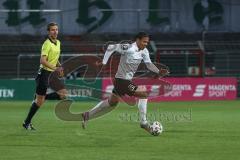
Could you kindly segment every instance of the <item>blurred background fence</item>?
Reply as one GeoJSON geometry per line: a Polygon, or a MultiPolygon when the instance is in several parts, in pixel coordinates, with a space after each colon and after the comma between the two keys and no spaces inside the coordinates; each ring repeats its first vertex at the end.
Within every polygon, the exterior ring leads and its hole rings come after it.
{"type": "MultiPolygon", "coordinates": [[[[149,49],[151,52],[151,56],[152,60],[169,66],[171,70],[171,76],[175,77],[192,76],[198,76],[203,77],[207,76],[234,77],[239,77],[240,59],[240,41],[234,39],[230,33],[203,33],[206,39],[200,40],[184,41],[184,36],[182,40],[168,41],[157,40],[158,35],[153,36],[153,42],[149,45],[149,49]],[[219,40],[217,36],[221,37],[223,36],[227,36],[232,40],[219,40]],[[210,36],[217,38],[211,40],[210,36]]],[[[26,39],[22,43],[22,39],[18,39],[14,36],[10,38],[9,42],[4,41],[0,41],[0,78],[32,78],[35,72],[36,73],[39,66],[39,59],[41,47],[41,40],[38,40],[32,41],[33,37],[25,37],[26,39]]],[[[70,36],[62,40],[62,55],[61,62],[73,56],[78,55],[90,54],[102,57],[104,53],[104,46],[108,41],[104,40],[95,42],[79,41],[70,36]]],[[[131,36],[121,36],[116,42],[120,42],[122,37],[123,40],[131,37],[131,36]]],[[[159,37],[165,37],[165,35],[159,35],[159,37]]],[[[108,37],[109,41],[112,39],[108,37]]],[[[235,32],[234,36],[236,36],[235,32]]]]}

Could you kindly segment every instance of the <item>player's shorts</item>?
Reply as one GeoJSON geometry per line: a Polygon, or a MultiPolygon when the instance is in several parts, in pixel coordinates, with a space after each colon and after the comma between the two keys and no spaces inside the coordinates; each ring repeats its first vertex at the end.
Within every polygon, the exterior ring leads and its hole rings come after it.
{"type": "Polygon", "coordinates": [[[52,72],[50,71],[48,71],[42,68],[40,68],[38,72],[36,79],[35,77],[36,83],[36,93],[39,95],[46,95],[47,89],[49,86],[49,77],[52,72]]]}
{"type": "Polygon", "coordinates": [[[137,85],[135,85],[132,81],[123,79],[115,78],[114,82],[114,86],[113,93],[119,96],[124,96],[126,94],[130,96],[133,96],[137,88],[138,88],[137,85]]]}

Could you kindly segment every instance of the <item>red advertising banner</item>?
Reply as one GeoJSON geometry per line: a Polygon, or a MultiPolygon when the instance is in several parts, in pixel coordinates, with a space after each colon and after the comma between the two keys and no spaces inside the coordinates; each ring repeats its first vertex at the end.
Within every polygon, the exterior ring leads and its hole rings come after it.
{"type": "MultiPolygon", "coordinates": [[[[237,79],[235,78],[164,78],[163,80],[167,83],[171,84],[171,91],[167,92],[166,92],[162,95],[156,94],[156,88],[161,88],[162,85],[163,87],[163,83],[156,79],[138,79],[134,80],[134,83],[138,85],[145,85],[151,96],[150,97],[150,101],[181,101],[204,100],[233,100],[237,98],[237,79]],[[155,92],[150,92],[153,91],[155,92]]],[[[113,88],[112,81],[111,79],[103,79],[102,82],[102,88],[105,93],[110,93],[111,92],[113,88]]],[[[105,98],[109,95],[105,94],[104,93],[103,98],[105,98]]]]}

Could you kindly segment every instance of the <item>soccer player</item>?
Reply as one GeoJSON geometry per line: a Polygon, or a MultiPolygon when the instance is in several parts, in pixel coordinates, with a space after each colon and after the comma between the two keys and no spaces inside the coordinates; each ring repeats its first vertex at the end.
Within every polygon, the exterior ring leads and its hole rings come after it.
{"type": "Polygon", "coordinates": [[[63,85],[55,92],[46,95],[47,89],[49,86],[49,77],[53,71],[57,71],[56,72],[60,78],[64,75],[63,69],[59,61],[61,43],[60,42],[57,38],[58,34],[58,26],[56,23],[52,22],[47,25],[47,29],[48,35],[47,39],[44,42],[42,46],[40,61],[40,66],[36,79],[36,89],[35,98],[33,101],[28,114],[22,125],[25,129],[30,130],[35,130],[31,122],[32,119],[35,114],[42,105],[44,103],[45,99],[64,99],[67,95],[67,91],[64,87],[64,85],[63,85]]]}
{"type": "Polygon", "coordinates": [[[134,96],[139,98],[138,102],[138,106],[140,117],[140,127],[144,129],[150,133],[150,126],[147,120],[146,113],[147,115],[147,109],[148,93],[145,87],[137,86],[132,82],[133,77],[139,66],[142,61],[143,60],[149,70],[155,74],[160,76],[168,74],[168,70],[164,69],[159,69],[152,63],[150,58],[148,49],[146,47],[149,42],[149,35],[143,32],[139,32],[136,36],[136,41],[131,44],[121,44],[109,45],[104,55],[103,61],[96,64],[99,65],[106,65],[110,56],[115,52],[121,54],[121,56],[117,72],[115,76],[114,83],[114,88],[112,93],[109,99],[104,100],[99,103],[92,109],[82,114],[83,121],[82,125],[84,129],[87,121],[91,119],[96,118],[114,109],[117,105],[120,97],[124,96],[126,94],[130,96],[134,96]]]}

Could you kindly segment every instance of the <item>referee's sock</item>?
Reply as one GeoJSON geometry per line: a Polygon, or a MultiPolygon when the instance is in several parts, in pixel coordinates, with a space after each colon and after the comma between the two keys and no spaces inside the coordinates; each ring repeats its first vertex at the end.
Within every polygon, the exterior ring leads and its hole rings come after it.
{"type": "Polygon", "coordinates": [[[58,96],[60,95],[55,92],[53,92],[48,94],[45,96],[46,101],[47,100],[61,100],[60,96],[58,96]]]}
{"type": "Polygon", "coordinates": [[[31,121],[33,117],[40,107],[34,102],[33,102],[31,106],[28,114],[27,117],[24,122],[26,123],[24,124],[28,124],[32,122],[31,121]]]}

